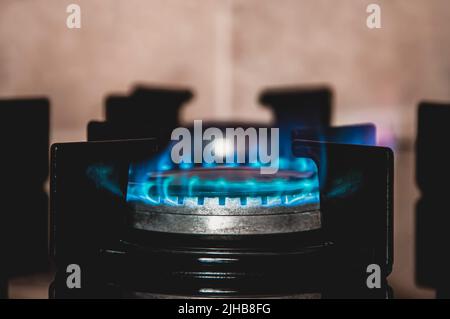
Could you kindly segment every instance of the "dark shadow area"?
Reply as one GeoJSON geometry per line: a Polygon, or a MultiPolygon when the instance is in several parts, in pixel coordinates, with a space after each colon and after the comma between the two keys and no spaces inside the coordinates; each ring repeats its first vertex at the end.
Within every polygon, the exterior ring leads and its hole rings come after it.
{"type": "Polygon", "coordinates": [[[260,93],[259,98],[260,103],[271,110],[273,115],[273,121],[272,126],[280,128],[280,144],[281,154],[285,156],[290,155],[291,151],[291,147],[292,131],[307,128],[318,129],[331,126],[331,120],[333,93],[331,88],[327,87],[287,86],[285,87],[281,86],[279,87],[267,88],[260,93]]]}
{"type": "Polygon", "coordinates": [[[273,126],[280,128],[280,140],[285,141],[290,139],[292,130],[295,129],[311,127],[329,127],[331,123],[333,96],[332,88],[326,87],[296,87],[280,87],[268,88],[262,91],[259,97],[259,102],[263,105],[271,109],[274,117],[273,126]]]}
{"type": "Polygon", "coordinates": [[[8,277],[30,274],[48,269],[48,197],[44,189],[44,184],[47,179],[49,171],[48,164],[49,138],[49,101],[43,97],[34,99],[20,99],[0,100],[0,131],[1,141],[0,174],[2,178],[0,189],[1,204],[0,223],[3,227],[2,234],[2,250],[3,282],[8,277]]]}
{"type": "Polygon", "coordinates": [[[179,119],[179,109],[193,97],[193,93],[187,89],[183,89],[160,87],[153,87],[137,86],[130,95],[126,96],[111,95],[106,98],[105,105],[105,121],[101,122],[93,121],[88,124],[88,141],[112,140],[135,139],[154,137],[160,142],[165,143],[170,140],[170,135],[174,128],[180,126],[179,119]]]}
{"type": "Polygon", "coordinates": [[[275,88],[269,88],[261,92],[259,99],[260,103],[269,107],[273,110],[275,122],[275,126],[279,125],[288,126],[329,126],[331,122],[333,95],[332,90],[328,87],[279,87],[275,88]]]}
{"type": "Polygon", "coordinates": [[[450,241],[450,233],[448,229],[450,222],[450,215],[447,208],[448,184],[450,177],[450,153],[448,149],[450,134],[450,104],[424,102],[419,105],[418,114],[418,130],[416,144],[416,181],[422,195],[416,205],[416,280],[418,285],[437,289],[437,298],[450,298],[450,258],[448,254],[448,245],[450,241]]]}

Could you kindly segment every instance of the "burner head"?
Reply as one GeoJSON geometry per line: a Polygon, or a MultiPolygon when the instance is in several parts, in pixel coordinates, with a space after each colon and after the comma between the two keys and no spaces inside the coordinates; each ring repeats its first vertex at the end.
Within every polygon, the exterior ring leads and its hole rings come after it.
{"type": "MultiPolygon", "coordinates": [[[[285,233],[312,230],[320,227],[320,202],[317,164],[311,159],[282,155],[277,160],[278,171],[274,174],[262,174],[261,170],[269,164],[262,164],[255,150],[250,143],[250,133],[245,149],[237,142],[227,127],[220,126],[213,128],[222,132],[222,138],[215,137],[213,141],[201,140],[202,148],[210,146],[218,160],[213,162],[194,163],[194,159],[184,160],[176,165],[171,157],[174,143],[156,154],[138,162],[130,162],[126,190],[126,200],[132,209],[130,216],[132,226],[138,229],[175,233],[214,235],[240,235],[285,233]]],[[[252,130],[256,132],[256,128],[240,127],[235,124],[233,130],[252,130]]],[[[196,134],[196,127],[189,127],[189,132],[196,134]]],[[[206,123],[203,127],[210,128],[212,123],[206,123]]],[[[259,126],[258,130],[268,130],[259,126]]],[[[96,167],[92,167],[94,175],[96,167]]],[[[97,174],[97,180],[102,178],[97,174]]],[[[258,141],[251,141],[257,145],[258,141]]]]}
{"type": "Polygon", "coordinates": [[[130,169],[131,175],[128,184],[127,201],[134,206],[133,223],[134,227],[147,230],[190,234],[259,234],[296,232],[320,228],[320,203],[318,185],[317,168],[311,160],[308,171],[282,170],[274,175],[261,175],[259,169],[246,166],[232,167],[193,168],[188,170],[170,170],[159,172],[148,172],[143,168],[130,169]],[[133,172],[147,172],[144,177],[134,176],[133,172]]]}

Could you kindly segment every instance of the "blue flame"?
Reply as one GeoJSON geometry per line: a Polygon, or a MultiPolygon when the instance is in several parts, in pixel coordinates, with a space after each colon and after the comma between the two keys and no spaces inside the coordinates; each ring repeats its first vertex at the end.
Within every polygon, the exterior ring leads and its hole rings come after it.
{"type": "Polygon", "coordinates": [[[95,182],[97,188],[104,189],[117,196],[122,197],[123,195],[119,185],[120,185],[117,179],[116,172],[114,166],[106,164],[96,164],[88,167],[86,173],[91,180],[95,182]]]}
{"type": "Polygon", "coordinates": [[[318,170],[314,160],[307,158],[296,158],[284,156],[279,161],[279,172],[273,175],[260,175],[261,163],[229,164],[191,164],[185,163],[173,164],[168,150],[151,159],[130,165],[126,201],[131,202],[138,202],[153,206],[200,206],[213,203],[220,206],[236,203],[242,206],[263,207],[288,206],[296,206],[312,204],[318,205],[320,201],[318,175],[318,170]]]}

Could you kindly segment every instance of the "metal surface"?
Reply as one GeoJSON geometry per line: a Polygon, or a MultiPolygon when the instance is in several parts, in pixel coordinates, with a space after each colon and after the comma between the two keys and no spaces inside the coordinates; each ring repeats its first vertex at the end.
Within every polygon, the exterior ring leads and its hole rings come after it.
{"type": "Polygon", "coordinates": [[[230,299],[322,299],[322,293],[307,293],[288,295],[264,295],[260,296],[252,295],[247,296],[245,295],[240,295],[232,297],[228,296],[220,296],[220,291],[207,291],[208,293],[212,293],[212,295],[200,296],[169,295],[167,294],[159,294],[140,292],[133,292],[125,293],[125,298],[134,299],[219,299],[223,298],[230,299]]]}
{"type": "Polygon", "coordinates": [[[132,226],[137,229],[170,233],[221,235],[241,235],[264,234],[291,233],[319,229],[321,225],[320,211],[316,210],[313,211],[287,214],[285,213],[267,215],[193,215],[149,212],[137,211],[132,214],[132,226]]]}

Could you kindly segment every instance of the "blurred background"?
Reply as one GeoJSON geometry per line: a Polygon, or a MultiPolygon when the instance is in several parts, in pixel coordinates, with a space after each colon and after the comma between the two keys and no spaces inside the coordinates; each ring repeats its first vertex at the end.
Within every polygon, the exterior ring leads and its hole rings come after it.
{"type": "MultiPolygon", "coordinates": [[[[340,0],[213,0],[76,0],[1,0],[0,5],[0,98],[35,96],[47,96],[51,102],[51,142],[86,141],[86,125],[91,120],[103,118],[104,97],[112,93],[127,94],[135,84],[166,85],[192,88],[196,97],[182,109],[182,121],[188,123],[195,119],[271,121],[272,114],[258,103],[258,95],[264,88],[276,86],[304,86],[329,85],[334,91],[333,125],[372,122],[378,126],[378,144],[393,147],[396,157],[395,198],[395,249],[394,270],[389,279],[396,296],[404,298],[433,298],[434,291],[417,287],[414,278],[414,207],[418,192],[415,185],[414,166],[414,147],[417,106],[420,100],[450,101],[450,2],[446,0],[340,0]],[[81,29],[67,29],[66,24],[66,8],[71,2],[81,6],[81,29]],[[382,29],[368,29],[366,8],[372,2],[381,6],[382,29]]],[[[46,297],[51,274],[14,279],[10,284],[10,297],[46,297]]]]}

